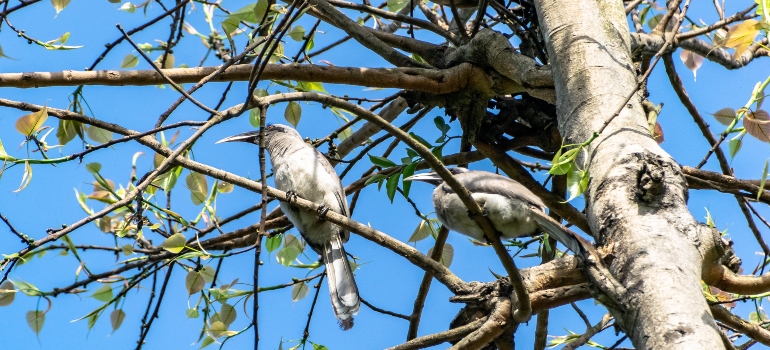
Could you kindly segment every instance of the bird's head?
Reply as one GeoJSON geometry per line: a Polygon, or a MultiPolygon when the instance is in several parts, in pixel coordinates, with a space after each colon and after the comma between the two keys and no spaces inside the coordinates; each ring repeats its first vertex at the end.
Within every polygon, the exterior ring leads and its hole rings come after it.
{"type": "MultiPolygon", "coordinates": [[[[295,129],[285,125],[279,124],[272,124],[265,127],[264,134],[266,147],[274,139],[277,137],[295,137],[301,139],[301,137],[295,129]]],[[[218,144],[228,142],[245,142],[259,145],[259,137],[260,135],[259,130],[254,130],[222,139],[216,142],[218,144]]]]}
{"type": "MultiPolygon", "coordinates": [[[[403,179],[405,181],[420,181],[429,183],[437,186],[438,185],[444,182],[444,181],[436,172],[432,171],[431,172],[416,174],[403,179]]],[[[446,168],[453,175],[464,173],[469,171],[464,168],[455,167],[457,168],[446,168]]]]}

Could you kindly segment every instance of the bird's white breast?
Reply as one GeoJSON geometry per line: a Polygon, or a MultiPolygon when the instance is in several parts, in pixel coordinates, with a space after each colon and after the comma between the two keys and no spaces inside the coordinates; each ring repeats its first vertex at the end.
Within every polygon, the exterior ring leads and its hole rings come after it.
{"type": "MultiPolygon", "coordinates": [[[[501,233],[503,237],[512,238],[534,234],[539,226],[526,214],[530,209],[520,202],[511,200],[501,195],[484,193],[471,193],[474,199],[493,223],[496,230],[501,233]]],[[[438,219],[450,229],[464,234],[480,241],[486,241],[483,232],[476,223],[469,215],[466,207],[455,193],[451,193],[438,197],[434,191],[434,202],[436,208],[444,208],[437,212],[438,219]]]]}

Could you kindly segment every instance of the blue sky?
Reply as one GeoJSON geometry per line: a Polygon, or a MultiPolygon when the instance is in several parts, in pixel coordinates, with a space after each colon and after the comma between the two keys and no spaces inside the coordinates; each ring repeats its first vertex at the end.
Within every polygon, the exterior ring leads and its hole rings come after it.
{"type": "MultiPolygon", "coordinates": [[[[57,16],[52,6],[45,1],[11,15],[11,24],[44,41],[52,40],[67,32],[72,32],[68,45],[85,45],[78,51],[48,51],[36,45],[29,45],[3,24],[0,40],[4,53],[16,60],[0,59],[0,72],[83,70],[104,50],[102,45],[119,37],[115,22],[129,30],[147,20],[140,12],[130,14],[107,2],[74,2],[57,16]]],[[[24,190],[14,194],[22,178],[22,166],[7,170],[0,181],[0,211],[21,231],[35,238],[45,237],[45,230],[77,221],[85,215],[75,200],[73,188],[90,193],[92,179],[84,163],[101,162],[104,176],[124,186],[128,180],[134,153],[144,152],[138,163],[139,173],[152,170],[152,153],[137,144],[128,143],[88,155],[83,164],[73,162],[50,166],[34,166],[32,183],[24,190]]],[[[3,342],[20,348],[59,349],[134,348],[150,285],[148,280],[121,305],[127,316],[121,328],[113,333],[106,314],[88,331],[86,321],[72,322],[102,304],[87,293],[55,297],[38,340],[24,321],[24,313],[46,302],[19,294],[12,306],[0,308],[3,342]]],[[[362,297],[379,307],[408,315],[423,273],[404,259],[354,234],[346,249],[366,262],[355,272],[362,297]]],[[[363,304],[352,331],[339,331],[330,306],[324,281],[310,329],[309,340],[332,349],[381,348],[403,343],[409,322],[371,311],[363,304]]],[[[158,116],[179,96],[173,90],[154,87],[94,87],[85,87],[85,95],[94,117],[141,131],[152,128],[158,116]]],[[[755,83],[770,74],[763,59],[732,72],[705,60],[696,82],[676,57],[678,68],[690,95],[704,116],[726,107],[743,107],[755,83]]],[[[667,138],[662,146],[681,164],[695,166],[709,147],[670,87],[661,63],[650,79],[650,101],[665,104],[659,120],[667,138]]],[[[185,318],[187,306],[198,302],[195,297],[188,301],[184,285],[184,271],[176,267],[159,314],[144,349],[195,348],[202,320],[185,318]]],[[[293,303],[290,289],[261,293],[259,318],[262,349],[275,349],[282,340],[301,339],[313,295],[293,303]]],[[[213,145],[220,138],[252,129],[245,116],[215,127],[198,141],[193,153],[196,160],[243,176],[258,177],[257,148],[245,144],[213,145]]],[[[762,259],[733,197],[710,191],[691,191],[689,204],[694,217],[704,220],[708,208],[720,230],[727,228],[748,271],[762,259]]],[[[397,195],[393,204],[372,185],[364,190],[353,217],[405,242],[420,221],[402,196],[397,195]]],[[[27,281],[46,291],[72,283],[79,263],[72,257],[52,253],[11,271],[10,279],[27,281]]],[[[451,233],[448,242],[456,249],[451,269],[465,281],[494,279],[489,271],[503,271],[491,248],[474,247],[464,236],[451,233]]],[[[433,283],[420,328],[420,335],[443,331],[461,306],[447,302],[451,294],[441,284],[433,283]]],[[[3,98],[66,109],[73,87],[26,89],[0,89],[3,98]]],[[[769,148],[748,136],[742,150],[732,162],[738,178],[759,178],[769,148]]],[[[352,42],[318,57],[339,66],[388,67],[388,63],[352,42]]],[[[323,137],[339,126],[330,110],[304,104],[298,131],[311,138],[323,137]]],[[[282,267],[274,256],[263,252],[260,286],[281,284],[308,275],[307,270],[282,267]]],[[[9,154],[24,158],[27,146],[17,147],[24,139],[12,126],[25,112],[0,108],[0,138],[9,154]]],[[[242,284],[251,282],[253,256],[249,253],[226,259],[219,278],[222,284],[239,278],[242,284]]],[[[217,198],[217,214],[227,217],[259,201],[258,195],[239,189],[217,198]]],[[[548,334],[563,335],[568,329],[582,334],[585,325],[569,306],[553,310],[548,334]]],[[[206,50],[197,39],[187,37],[175,50],[177,62],[196,66],[206,50]]],[[[70,235],[75,244],[112,245],[113,240],[91,224],[70,235]]],[[[181,182],[171,194],[175,211],[191,216],[201,210],[189,201],[189,193],[181,182]]],[[[117,267],[114,254],[89,251],[82,254],[92,270],[103,271],[117,267]]],[[[124,56],[134,51],[126,42],[114,49],[96,69],[118,69],[124,56]]],[[[387,96],[393,91],[366,91],[362,88],[324,85],[331,94],[358,96],[387,96]]],[[[422,212],[431,213],[430,185],[414,184],[411,195],[422,212]]],[[[153,42],[155,38],[167,40],[168,19],[133,37],[136,42],[153,42]]],[[[168,121],[205,120],[206,113],[186,102],[168,121]]],[[[193,96],[211,107],[217,103],[225,84],[210,84],[193,96]]],[[[440,136],[431,119],[444,113],[435,109],[414,129],[430,141],[440,136]]],[[[0,253],[13,253],[23,247],[5,227],[0,225],[0,253]]],[[[535,319],[518,329],[516,340],[520,348],[531,348],[535,319]]],[[[340,38],[339,31],[322,24],[316,38],[316,48],[340,38]]],[[[252,331],[229,340],[225,348],[249,348],[254,340],[252,331]]],[[[595,324],[604,312],[589,300],[577,303],[595,324]]],[[[246,85],[238,82],[224,107],[242,102],[246,85]]],[[[186,19],[205,34],[200,4],[195,12],[188,13],[186,19]]],[[[253,214],[223,228],[226,232],[257,222],[259,215],[253,214]]],[[[269,109],[268,122],[283,123],[283,104],[269,109]]],[[[249,322],[239,302],[233,329],[243,329],[249,322]]],[[[371,165],[363,160],[342,183],[348,184],[371,165]]],[[[594,340],[609,346],[616,338],[608,329],[594,340]]],[[[714,13],[695,8],[691,17],[714,21],[714,13]]],[[[76,140],[61,149],[64,155],[80,151],[82,145],[76,140]]],[[[250,2],[229,0],[222,4],[235,11],[250,2]]],[[[516,258],[520,267],[536,265],[540,258],[516,258]]],[[[472,164],[471,169],[495,170],[489,161],[472,164]]],[[[287,38],[287,56],[293,56],[299,45],[287,38]]],[[[425,253],[432,245],[432,239],[417,243],[417,248],[425,253]]],[[[315,21],[306,16],[298,22],[308,30],[315,21]]],[[[737,313],[746,319],[752,307],[741,305],[737,313]]],[[[156,5],[149,10],[147,18],[155,17],[162,10],[156,5]]],[[[389,158],[397,160],[406,154],[402,146],[389,158]]],[[[449,135],[459,135],[459,125],[454,122],[449,135]]],[[[715,133],[721,132],[720,126],[707,116],[715,133]]],[[[394,123],[400,124],[412,117],[403,114],[394,123]]],[[[542,182],[547,177],[542,171],[533,176],[542,182]]],[[[453,143],[446,147],[453,154],[459,145],[453,143]]],[[[705,169],[718,170],[715,159],[705,169]]],[[[193,132],[182,128],[181,140],[193,132]]],[[[45,125],[56,127],[56,120],[51,117],[45,125]]],[[[311,263],[316,255],[310,254],[302,260],[311,263]]],[[[213,55],[204,65],[217,65],[213,55]]],[[[371,153],[381,154],[388,142],[371,153]]],[[[769,214],[764,205],[756,205],[762,213],[769,214]]],[[[434,38],[417,31],[417,38],[434,38]]],[[[99,210],[103,205],[90,201],[92,207],[99,210]]],[[[148,64],[140,62],[138,69],[148,69],[148,64]]],[[[268,91],[284,90],[272,84],[268,91]]],[[[100,285],[94,282],[88,289],[93,291],[100,285]]],[[[572,203],[581,209],[581,198],[572,203]]],[[[148,236],[157,243],[163,238],[148,236]]],[[[728,14],[740,9],[728,7],[728,14]]]]}

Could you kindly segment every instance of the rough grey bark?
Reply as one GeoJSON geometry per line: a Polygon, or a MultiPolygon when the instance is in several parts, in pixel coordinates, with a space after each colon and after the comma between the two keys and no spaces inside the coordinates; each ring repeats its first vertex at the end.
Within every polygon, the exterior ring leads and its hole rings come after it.
{"type": "MultiPolygon", "coordinates": [[[[635,95],[584,155],[590,160],[590,182],[585,195],[589,223],[599,245],[607,252],[610,272],[628,290],[610,311],[638,349],[723,349],[723,344],[701,289],[701,272],[704,259],[708,259],[715,245],[713,232],[694,220],[686,207],[687,193],[685,179],[678,165],[650,136],[639,96],[635,95]]],[[[559,128],[567,143],[581,143],[590,138],[636,88],[637,77],[630,55],[631,40],[622,2],[607,0],[563,1],[553,0],[537,0],[536,6],[553,69],[557,100],[559,128]]]]}

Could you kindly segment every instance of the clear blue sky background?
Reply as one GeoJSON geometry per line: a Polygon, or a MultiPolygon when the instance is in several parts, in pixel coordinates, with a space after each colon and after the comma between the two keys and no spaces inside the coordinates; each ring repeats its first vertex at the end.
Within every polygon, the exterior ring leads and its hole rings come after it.
{"type": "MultiPolygon", "coordinates": [[[[147,16],[126,13],[106,1],[75,1],[57,16],[47,0],[11,15],[11,23],[44,42],[71,31],[68,45],[85,45],[82,49],[70,51],[48,51],[36,45],[29,45],[3,24],[0,40],[4,53],[17,60],[0,59],[0,72],[83,70],[105,49],[102,45],[119,37],[115,22],[129,30],[162,12],[158,5],[151,6],[147,16]]],[[[138,162],[139,174],[152,169],[152,153],[133,142],[88,155],[83,164],[73,162],[51,166],[35,166],[30,186],[19,193],[13,193],[21,181],[23,167],[8,169],[0,182],[0,213],[8,217],[19,230],[35,238],[45,237],[45,229],[75,222],[85,215],[76,202],[73,188],[90,193],[92,179],[84,163],[101,162],[104,176],[124,186],[129,178],[132,154],[144,151],[138,162]]],[[[127,316],[121,328],[113,333],[106,313],[89,332],[85,321],[71,322],[102,304],[89,296],[100,284],[90,284],[88,293],[55,297],[38,340],[23,320],[26,311],[35,309],[39,299],[18,294],[12,306],[0,308],[3,324],[0,335],[5,345],[26,349],[134,348],[150,285],[148,280],[121,305],[127,316]]],[[[423,273],[404,259],[354,234],[346,249],[366,262],[355,272],[362,297],[378,307],[409,315],[423,273]]],[[[310,341],[335,349],[389,347],[404,342],[408,322],[378,313],[362,305],[355,327],[348,332],[339,331],[330,306],[324,281],[310,329],[310,341]]],[[[173,90],[150,87],[85,87],[85,95],[94,117],[141,131],[152,128],[158,116],[179,96],[173,90]]],[[[697,83],[677,58],[678,69],[692,98],[704,116],[725,107],[743,107],[755,83],[769,75],[767,59],[756,61],[744,69],[730,71],[707,61],[699,71],[697,83]]],[[[663,147],[683,165],[697,165],[709,147],[672,91],[661,65],[650,79],[651,101],[666,104],[659,120],[665,132],[663,147]]],[[[198,297],[187,300],[183,269],[176,267],[160,313],[148,337],[145,349],[195,349],[203,319],[188,319],[184,312],[198,297]]],[[[259,318],[262,349],[278,349],[280,341],[301,339],[313,295],[293,304],[289,289],[261,293],[259,318]]],[[[258,177],[257,148],[243,144],[215,145],[220,138],[253,129],[244,116],[215,127],[195,144],[194,159],[251,178],[258,177]]],[[[748,272],[762,259],[733,197],[710,191],[691,191],[689,204],[695,218],[704,218],[708,208],[721,231],[727,228],[748,272]]],[[[364,190],[353,217],[405,242],[420,221],[401,195],[392,203],[372,185],[364,190]]],[[[11,279],[28,281],[47,291],[73,283],[78,263],[73,257],[50,253],[10,272],[11,279]]],[[[503,271],[491,248],[474,247],[463,235],[451,234],[448,241],[456,250],[451,269],[465,281],[494,279],[488,270],[503,271]]],[[[420,335],[443,331],[461,306],[447,302],[451,294],[442,285],[434,283],[424,311],[420,335]]],[[[73,87],[22,90],[7,88],[0,90],[1,97],[66,109],[73,87]]],[[[388,67],[388,63],[352,42],[318,57],[339,66],[388,67]]],[[[747,136],[743,149],[732,163],[741,178],[758,179],[768,152],[767,146],[747,136]]],[[[323,137],[339,125],[329,110],[304,104],[299,133],[312,138],[323,137]]],[[[280,266],[273,255],[263,253],[260,286],[271,286],[306,276],[308,271],[280,266]]],[[[11,156],[25,157],[27,146],[16,149],[24,138],[14,130],[14,123],[24,112],[0,108],[0,138],[11,156]]],[[[220,276],[221,284],[240,278],[241,283],[251,283],[253,255],[249,253],[226,259],[220,276]]],[[[217,213],[225,218],[259,201],[258,195],[239,189],[218,198],[217,213]]],[[[553,310],[548,334],[563,335],[567,329],[582,334],[585,325],[569,306],[553,310]]],[[[197,65],[206,50],[197,39],[188,37],[175,50],[177,64],[197,65]]],[[[111,245],[113,239],[91,224],[70,235],[75,244],[111,245]]],[[[82,254],[92,271],[101,272],[117,267],[114,254],[90,251],[82,254]]],[[[175,211],[193,216],[199,209],[191,204],[182,180],[171,195],[175,211]]],[[[168,19],[133,37],[138,43],[167,40],[168,19]]],[[[96,69],[118,69],[124,56],[134,50],[125,42],[113,50],[96,69]]],[[[174,113],[168,122],[206,119],[206,113],[187,102],[174,113]]],[[[410,193],[422,212],[431,212],[430,186],[416,183],[410,193]]],[[[194,95],[204,103],[214,107],[226,85],[211,84],[194,95]]],[[[8,254],[23,248],[14,236],[0,224],[0,253],[8,254]]],[[[439,136],[431,119],[444,113],[436,109],[414,129],[431,141],[439,136]]],[[[517,348],[531,348],[535,319],[517,330],[517,348]]],[[[316,49],[339,38],[340,32],[322,24],[316,39],[316,49]]],[[[325,85],[329,93],[373,96],[359,87],[325,85]]],[[[227,342],[226,348],[251,348],[254,334],[250,331],[227,342]]],[[[203,33],[208,33],[199,4],[185,19],[203,33]]],[[[703,9],[696,3],[690,18],[713,22],[716,16],[711,8],[703,9]]],[[[244,97],[245,85],[236,83],[224,107],[240,103],[244,97]]],[[[596,323],[603,311],[590,300],[578,303],[596,323]]],[[[223,228],[227,232],[257,222],[258,215],[253,214],[223,228]]],[[[232,329],[247,327],[249,321],[240,302],[232,329]]],[[[283,104],[270,109],[267,121],[283,123],[283,104]]],[[[606,331],[594,339],[607,347],[616,340],[612,331],[606,331]]],[[[370,165],[364,160],[343,182],[347,185],[370,165]]],[[[64,155],[80,151],[82,146],[76,139],[61,150],[64,155]]],[[[248,1],[226,1],[223,5],[232,10],[242,8],[248,1]]],[[[470,168],[495,171],[490,162],[473,163],[470,168]]],[[[516,263],[523,267],[537,264],[539,259],[518,258],[516,263]]],[[[287,56],[295,54],[299,45],[287,38],[287,56]]],[[[746,318],[754,306],[741,305],[738,314],[746,318]]],[[[416,244],[425,253],[433,243],[430,239],[416,244]]],[[[308,30],[314,21],[306,16],[299,21],[308,30]]],[[[406,152],[400,146],[390,159],[400,159],[406,152]]],[[[450,135],[459,135],[459,125],[453,122],[450,135]]],[[[723,129],[709,117],[715,134],[723,129]]],[[[457,142],[446,147],[449,154],[457,151],[457,142]]],[[[706,169],[719,170],[713,157],[706,169]]],[[[533,175],[542,182],[547,177],[542,171],[533,175]]],[[[404,114],[394,123],[399,124],[412,117],[404,114]]],[[[388,96],[392,91],[374,91],[377,96],[388,96]]],[[[57,121],[51,117],[46,124],[55,128],[57,121]]],[[[741,9],[728,4],[728,14],[741,9]]],[[[96,210],[103,206],[97,202],[88,202],[96,210]]],[[[212,55],[205,65],[218,64],[212,55]]],[[[181,140],[193,132],[184,128],[181,140]]],[[[312,254],[302,260],[310,263],[316,256],[312,254]]],[[[764,205],[757,205],[762,213],[769,214],[764,205]]],[[[148,64],[140,62],[138,69],[148,69],[148,64]]],[[[419,31],[417,38],[432,39],[419,31]]],[[[163,238],[149,235],[157,244],[163,238]]],[[[285,89],[272,85],[270,92],[285,89]]],[[[581,198],[573,203],[582,208],[581,198]]],[[[55,143],[54,132],[48,143],[55,143]]],[[[384,146],[372,153],[381,154],[384,146]]]]}

